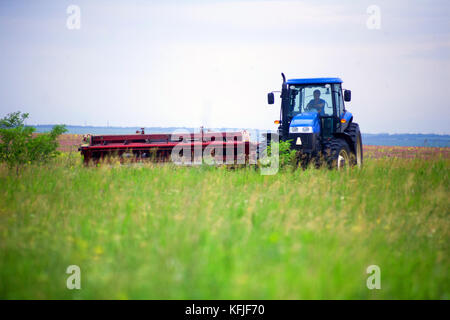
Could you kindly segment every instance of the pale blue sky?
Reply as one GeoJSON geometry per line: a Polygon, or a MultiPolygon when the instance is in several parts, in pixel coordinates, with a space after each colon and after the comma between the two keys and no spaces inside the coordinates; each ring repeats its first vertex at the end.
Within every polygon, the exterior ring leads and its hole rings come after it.
{"type": "Polygon", "coordinates": [[[0,116],[18,110],[31,113],[30,124],[54,123],[123,126],[196,126],[274,129],[273,121],[279,117],[279,100],[275,106],[267,106],[266,93],[280,88],[282,71],[290,78],[336,76],[344,79],[344,87],[352,90],[353,101],[346,105],[366,133],[450,133],[449,83],[450,73],[450,2],[446,1],[229,1],[77,1],[39,1],[1,0],[0,5],[0,116]],[[81,8],[81,30],[70,30],[66,27],[67,7],[73,3],[81,8]],[[381,11],[381,30],[369,30],[366,25],[368,5],[378,5],[381,11]]]}

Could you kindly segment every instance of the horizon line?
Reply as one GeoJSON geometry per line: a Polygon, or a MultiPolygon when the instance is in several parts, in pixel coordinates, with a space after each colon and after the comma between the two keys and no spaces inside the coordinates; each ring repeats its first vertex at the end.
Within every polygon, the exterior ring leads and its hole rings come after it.
{"type": "MultiPolygon", "coordinates": [[[[174,128],[197,129],[202,128],[198,126],[193,127],[191,126],[132,126],[112,126],[90,125],[86,125],[62,124],[68,127],[73,127],[96,128],[144,128],[148,129],[155,128],[174,128]]],[[[410,132],[402,132],[398,133],[384,132],[361,132],[362,134],[385,135],[407,135],[405,134],[414,135],[431,135],[446,136],[450,136],[450,133],[432,133],[410,132]]],[[[265,131],[270,129],[245,128],[235,127],[203,127],[205,129],[241,129],[248,130],[265,131]]],[[[27,124],[24,126],[33,126],[31,127],[40,126],[53,126],[59,124],[27,124]]]]}

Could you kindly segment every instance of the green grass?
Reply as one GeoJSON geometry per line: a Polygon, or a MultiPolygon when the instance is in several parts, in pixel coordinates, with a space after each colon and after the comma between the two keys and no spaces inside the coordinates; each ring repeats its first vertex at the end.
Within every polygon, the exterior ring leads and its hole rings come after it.
{"type": "Polygon", "coordinates": [[[262,176],[256,170],[247,168],[235,170],[211,167],[181,167],[153,165],[87,168],[66,159],[50,165],[26,167],[18,177],[3,167],[0,171],[0,299],[283,299],[450,299],[449,258],[450,205],[449,194],[449,160],[368,159],[363,169],[344,172],[312,169],[280,172],[273,176],[262,176]],[[67,290],[65,268],[74,264],[81,267],[81,290],[67,290]],[[368,290],[366,286],[366,268],[373,264],[381,267],[381,290],[368,290]]]}

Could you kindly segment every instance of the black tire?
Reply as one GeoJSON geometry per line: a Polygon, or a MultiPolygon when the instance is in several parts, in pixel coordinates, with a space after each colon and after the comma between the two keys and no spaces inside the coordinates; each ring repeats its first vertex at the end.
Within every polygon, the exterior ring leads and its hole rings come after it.
{"type": "Polygon", "coordinates": [[[330,169],[337,169],[339,170],[348,167],[352,165],[352,161],[351,152],[348,143],[343,139],[338,138],[334,138],[325,142],[323,146],[323,152],[322,154],[326,164],[330,169]]]}
{"type": "Polygon", "coordinates": [[[360,129],[359,128],[359,124],[351,122],[345,131],[347,133],[350,135],[352,142],[353,145],[351,149],[352,153],[352,158],[351,165],[354,166],[362,167],[363,163],[363,154],[362,141],[360,129]]]}

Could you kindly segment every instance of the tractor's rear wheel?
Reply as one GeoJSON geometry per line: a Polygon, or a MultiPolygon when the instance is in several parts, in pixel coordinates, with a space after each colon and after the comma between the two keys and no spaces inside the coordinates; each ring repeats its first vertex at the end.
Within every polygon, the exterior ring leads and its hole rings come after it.
{"type": "Polygon", "coordinates": [[[348,167],[352,165],[352,158],[351,154],[350,149],[347,143],[344,139],[332,139],[324,143],[323,150],[323,156],[325,161],[327,165],[330,169],[336,169],[340,170],[348,167]]]}
{"type": "Polygon", "coordinates": [[[359,124],[351,122],[345,131],[349,134],[352,140],[353,145],[352,156],[351,154],[352,160],[352,165],[355,165],[359,167],[362,167],[363,163],[363,156],[362,141],[360,129],[359,128],[359,124]]]}

